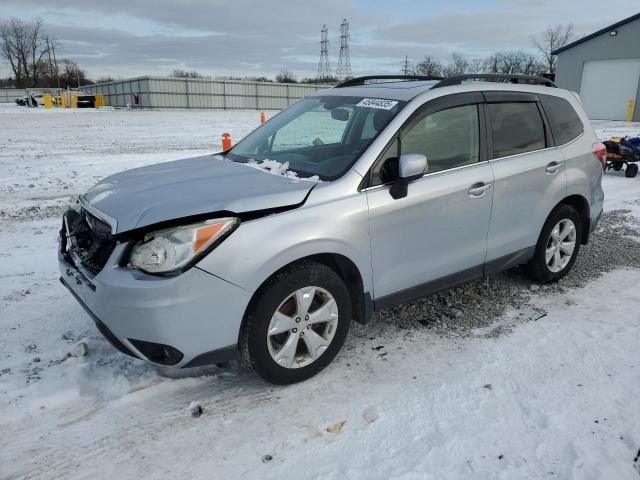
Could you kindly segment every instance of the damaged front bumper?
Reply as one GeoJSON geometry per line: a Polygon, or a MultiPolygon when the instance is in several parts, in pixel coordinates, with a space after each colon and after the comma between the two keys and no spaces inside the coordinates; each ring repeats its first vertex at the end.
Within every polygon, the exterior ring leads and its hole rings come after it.
{"type": "Polygon", "coordinates": [[[69,218],[77,219],[78,210],[70,210],[65,214],[58,255],[61,281],[90,315],[103,335],[120,351],[155,364],[188,367],[208,364],[226,360],[236,355],[240,325],[251,296],[249,292],[222,279],[194,267],[178,275],[159,277],[121,266],[119,261],[126,252],[127,244],[112,238],[113,246],[102,266],[96,272],[97,261],[90,262],[90,268],[86,264],[86,256],[97,253],[90,251],[92,244],[83,249],[78,243],[69,218]]]}

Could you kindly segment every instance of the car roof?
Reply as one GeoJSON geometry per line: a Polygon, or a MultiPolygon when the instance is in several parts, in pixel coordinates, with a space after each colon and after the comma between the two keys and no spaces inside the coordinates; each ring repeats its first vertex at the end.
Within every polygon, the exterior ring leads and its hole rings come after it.
{"type": "Polygon", "coordinates": [[[438,81],[435,80],[431,81],[400,81],[372,83],[357,86],[327,89],[315,93],[313,96],[335,95],[340,96],[372,97],[386,99],[406,101],[410,100],[422,93],[431,89],[438,81]]]}
{"type": "MultiPolygon", "coordinates": [[[[369,97],[402,101],[408,101],[432,89],[438,82],[437,80],[419,81],[402,81],[371,83],[363,85],[326,89],[315,93],[310,96],[342,96],[369,97]]],[[[564,89],[545,86],[524,84],[523,83],[515,84],[504,82],[470,80],[454,85],[434,89],[444,94],[459,93],[471,91],[508,91],[532,93],[545,93],[553,95],[563,96],[564,89]]]]}

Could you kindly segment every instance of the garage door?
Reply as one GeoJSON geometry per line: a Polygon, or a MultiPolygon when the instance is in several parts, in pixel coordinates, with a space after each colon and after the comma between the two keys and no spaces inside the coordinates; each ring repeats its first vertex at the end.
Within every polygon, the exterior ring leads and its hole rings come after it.
{"type": "Polygon", "coordinates": [[[589,61],[584,64],[580,95],[586,112],[591,119],[624,120],[626,115],[628,100],[636,100],[640,76],[640,59],[623,60],[589,61]]]}

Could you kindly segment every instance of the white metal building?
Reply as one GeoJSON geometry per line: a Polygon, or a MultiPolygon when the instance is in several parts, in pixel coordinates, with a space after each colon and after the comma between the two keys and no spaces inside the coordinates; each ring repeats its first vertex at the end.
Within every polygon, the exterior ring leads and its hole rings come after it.
{"type": "Polygon", "coordinates": [[[105,98],[105,105],[116,106],[124,106],[128,105],[146,108],[221,109],[257,109],[261,110],[282,109],[299,99],[314,92],[331,87],[326,85],[278,83],[208,79],[196,79],[152,77],[141,77],[93,85],[83,86],[82,89],[88,94],[103,94],[105,98]]]}

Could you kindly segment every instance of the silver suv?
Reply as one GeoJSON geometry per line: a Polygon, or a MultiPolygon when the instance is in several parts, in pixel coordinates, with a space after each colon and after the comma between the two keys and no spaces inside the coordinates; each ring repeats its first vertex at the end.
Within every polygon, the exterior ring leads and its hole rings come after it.
{"type": "Polygon", "coordinates": [[[308,379],[330,363],[344,343],[351,321],[367,323],[375,311],[521,264],[535,281],[552,283],[567,274],[600,218],[603,202],[601,183],[605,153],[576,95],[543,78],[476,75],[437,80],[360,77],[304,98],[272,118],[232,148],[219,154],[132,169],[106,178],[83,195],[64,215],[59,252],[61,281],[88,312],[106,338],[122,352],[153,363],[184,368],[220,362],[240,355],[243,363],[270,382],[284,384],[308,379]]]}

